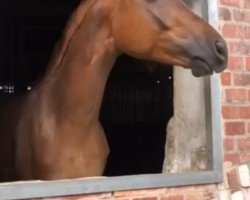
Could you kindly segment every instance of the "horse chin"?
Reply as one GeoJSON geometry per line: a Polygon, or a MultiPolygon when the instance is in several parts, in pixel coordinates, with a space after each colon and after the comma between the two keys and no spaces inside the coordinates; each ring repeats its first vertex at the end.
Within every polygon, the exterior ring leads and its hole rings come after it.
{"type": "Polygon", "coordinates": [[[213,70],[212,67],[208,66],[210,65],[208,64],[203,60],[199,58],[197,58],[193,59],[190,63],[190,66],[193,76],[198,77],[206,76],[207,75],[211,75],[213,74],[213,70]]]}

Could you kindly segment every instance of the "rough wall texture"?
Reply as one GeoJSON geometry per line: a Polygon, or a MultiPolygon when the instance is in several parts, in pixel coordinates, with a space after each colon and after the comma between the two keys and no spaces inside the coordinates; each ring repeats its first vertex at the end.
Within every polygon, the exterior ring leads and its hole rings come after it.
{"type": "Polygon", "coordinates": [[[224,148],[224,183],[217,185],[206,185],[190,187],[170,188],[165,188],[150,190],[146,190],[119,192],[103,194],[63,198],[56,199],[72,199],[76,200],[85,199],[103,199],[126,200],[208,200],[212,199],[219,200],[250,200],[250,191],[249,172],[250,164],[246,164],[250,159],[250,0],[218,0],[220,11],[220,31],[227,40],[230,53],[229,66],[228,70],[221,75],[222,93],[222,114],[224,130],[224,148]]]}
{"type": "MultiPolygon", "coordinates": [[[[174,112],[173,116],[169,121],[167,125],[167,133],[165,149],[165,158],[163,166],[163,173],[177,173],[193,171],[204,170],[208,169],[207,160],[207,155],[206,128],[206,96],[204,91],[205,85],[205,78],[195,78],[190,71],[180,67],[174,67],[174,112]],[[190,95],[190,91],[192,91],[192,95],[190,95]],[[182,98],[187,97],[189,98],[182,98]]],[[[204,18],[206,14],[202,12],[206,5],[205,1],[198,1],[190,0],[191,4],[188,4],[192,11],[204,18]]]]}

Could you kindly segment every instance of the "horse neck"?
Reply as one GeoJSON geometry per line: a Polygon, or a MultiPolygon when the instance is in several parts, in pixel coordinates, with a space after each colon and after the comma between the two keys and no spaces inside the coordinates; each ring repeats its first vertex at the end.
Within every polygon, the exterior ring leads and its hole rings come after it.
{"type": "Polygon", "coordinates": [[[69,45],[68,49],[60,66],[56,71],[54,69],[54,74],[43,84],[41,88],[44,94],[44,96],[49,105],[53,110],[57,120],[62,121],[68,118],[71,122],[80,124],[89,123],[94,120],[98,120],[101,103],[107,79],[117,56],[117,53],[113,43],[113,39],[110,33],[110,27],[105,20],[96,19],[94,20],[89,17],[82,23],[75,33],[69,45]]]}

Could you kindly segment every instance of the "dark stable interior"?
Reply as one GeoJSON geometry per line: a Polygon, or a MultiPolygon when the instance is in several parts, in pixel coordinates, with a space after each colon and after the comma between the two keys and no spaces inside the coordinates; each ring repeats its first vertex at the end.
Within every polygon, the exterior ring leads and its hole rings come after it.
{"type": "MultiPolygon", "coordinates": [[[[173,88],[172,67],[148,61],[135,59],[127,55],[121,55],[118,59],[112,71],[107,84],[101,109],[100,120],[104,128],[110,148],[110,154],[104,175],[110,176],[140,174],[151,173],[161,173],[164,157],[164,152],[166,137],[166,124],[173,114],[173,88]]],[[[39,82],[42,78],[54,46],[56,42],[60,37],[67,20],[80,1],[75,0],[0,0],[0,96],[11,95],[18,93],[23,93],[39,82]]]]}

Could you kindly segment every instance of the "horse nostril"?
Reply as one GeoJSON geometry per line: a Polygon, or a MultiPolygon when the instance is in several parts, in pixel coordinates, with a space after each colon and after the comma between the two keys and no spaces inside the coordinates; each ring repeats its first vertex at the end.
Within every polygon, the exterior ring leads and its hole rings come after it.
{"type": "Polygon", "coordinates": [[[215,72],[222,72],[227,66],[228,53],[227,48],[226,42],[222,39],[220,40],[216,40],[214,45],[214,49],[216,57],[215,60],[214,67],[213,67],[215,72]]]}
{"type": "Polygon", "coordinates": [[[225,43],[217,40],[215,43],[215,46],[216,52],[218,56],[221,60],[225,60],[227,56],[227,49],[225,44],[223,44],[225,43]]]}

